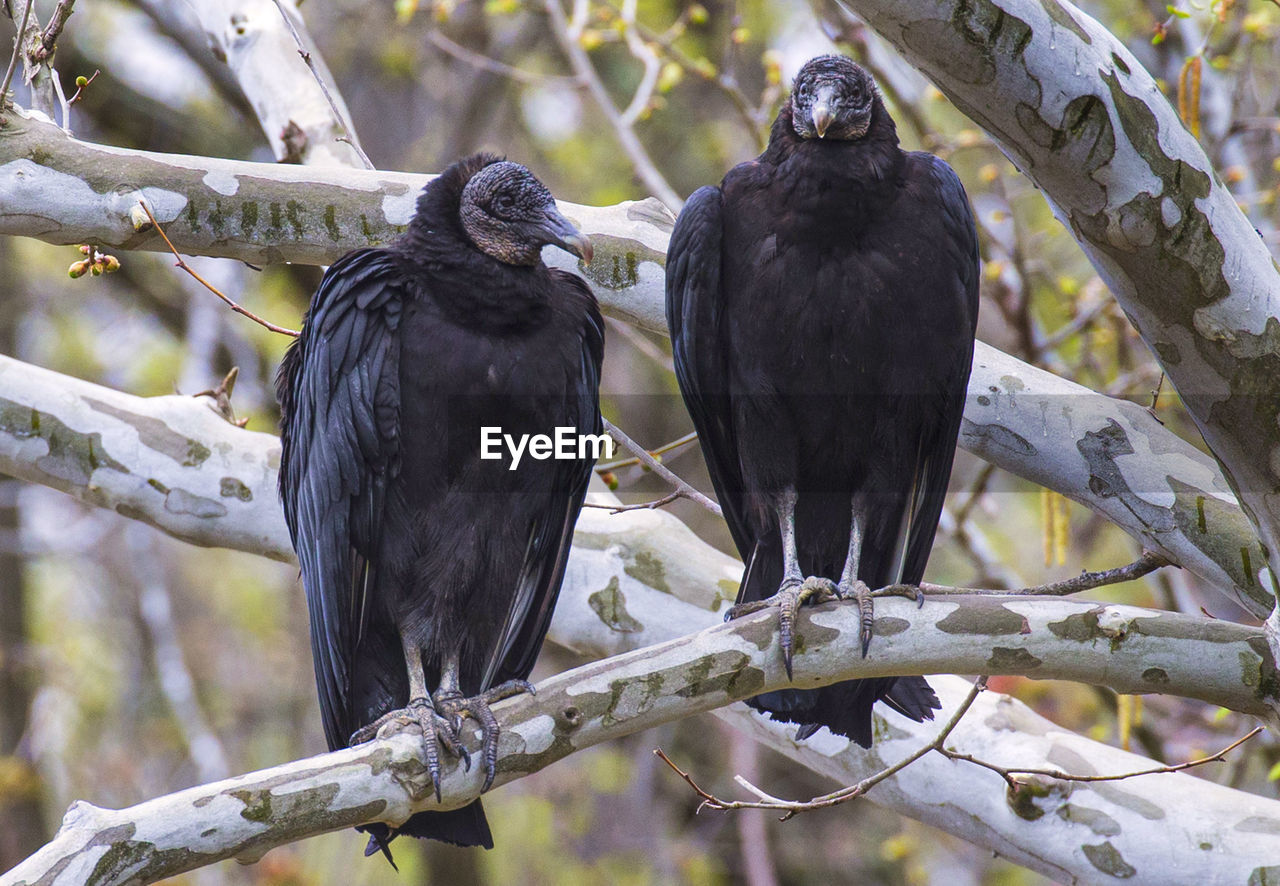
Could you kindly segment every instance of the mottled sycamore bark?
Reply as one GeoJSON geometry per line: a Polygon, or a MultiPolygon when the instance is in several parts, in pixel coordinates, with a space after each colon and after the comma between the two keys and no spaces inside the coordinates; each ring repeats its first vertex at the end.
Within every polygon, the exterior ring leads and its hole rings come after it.
{"type": "MultiPolygon", "coordinates": [[[[419,809],[456,808],[477,796],[484,773],[449,760],[442,778],[442,800],[437,804],[416,736],[402,736],[179,792],[115,812],[77,803],[68,813],[57,839],[0,880],[2,885],[147,883],[225,858],[255,859],[271,846],[373,820],[399,823],[419,809]]],[[[1170,665],[1186,650],[1188,677],[1241,700],[1275,692],[1271,684],[1241,688],[1237,659],[1261,663],[1253,647],[1268,648],[1257,630],[1130,607],[1098,607],[1061,600],[994,602],[978,612],[946,601],[925,605],[927,626],[912,602],[898,599],[882,601],[876,656],[861,658],[857,607],[827,604],[800,619],[806,650],[796,658],[795,683],[814,686],[853,676],[903,673],[917,656],[921,637],[942,636],[946,645],[1008,651],[984,662],[991,673],[1022,672],[1031,656],[1024,644],[1038,642],[1054,648],[1053,660],[1098,674],[1152,669],[1153,659],[1170,665]]],[[[1045,829],[1057,846],[1025,844],[1033,866],[1075,880],[1106,869],[1089,850],[1105,851],[1105,859],[1152,883],[1175,861],[1180,874],[1242,883],[1266,858],[1272,829],[1280,826],[1280,804],[1179,775],[1148,776],[1140,788],[1124,784],[1083,787],[1034,781],[1021,796],[1006,802],[998,780],[968,764],[937,759],[933,776],[983,782],[988,819],[972,822],[955,815],[951,830],[990,847],[1014,842],[1024,820],[1037,821],[1051,810],[1062,820],[1045,829]],[[1181,839],[1169,846],[1167,817],[1231,853],[1227,858],[1181,839]]],[[[497,710],[504,726],[496,785],[532,773],[583,748],[786,685],[773,613],[761,613],[562,673],[539,684],[537,695],[505,703],[497,710]]],[[[1081,740],[1076,749],[1022,727],[1044,723],[1009,701],[1004,711],[990,706],[952,735],[957,749],[985,756],[1016,736],[1039,751],[1038,759],[1080,774],[1135,771],[1152,764],[1081,740]]],[[[880,721],[873,760],[890,762],[937,725],[901,728],[905,721],[880,721]]],[[[848,743],[828,736],[804,751],[829,765],[848,743]]],[[[919,807],[935,806],[936,792],[926,791],[915,801],[919,807]]]]}

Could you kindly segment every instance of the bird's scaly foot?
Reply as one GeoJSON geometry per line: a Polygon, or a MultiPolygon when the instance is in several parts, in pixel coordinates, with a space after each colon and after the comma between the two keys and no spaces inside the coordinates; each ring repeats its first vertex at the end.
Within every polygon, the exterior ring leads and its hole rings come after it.
{"type": "Polygon", "coordinates": [[[418,731],[423,737],[428,768],[438,803],[441,798],[441,778],[440,751],[441,747],[462,761],[468,771],[471,763],[470,755],[458,740],[457,729],[448,717],[441,714],[428,698],[418,698],[410,701],[405,708],[391,711],[354,733],[348,743],[353,746],[378,738],[385,738],[407,731],[418,731]]]}
{"type": "Polygon", "coordinates": [[[725,616],[726,622],[773,606],[779,607],[779,636],[787,676],[791,679],[792,669],[794,626],[800,606],[806,602],[821,603],[840,598],[841,594],[835,584],[827,578],[813,576],[803,579],[785,579],[775,594],[767,599],[739,604],[730,608],[725,616]]]}
{"type": "Polygon", "coordinates": [[[482,789],[483,793],[490,788],[495,778],[498,749],[498,741],[501,731],[500,725],[489,707],[492,703],[526,693],[535,694],[534,686],[525,680],[509,680],[473,697],[464,697],[461,693],[440,691],[434,695],[436,710],[442,715],[448,717],[455,734],[460,733],[464,719],[471,719],[480,724],[483,743],[483,758],[486,776],[482,789]]]}
{"type": "Polygon", "coordinates": [[[874,624],[874,613],[873,594],[865,583],[859,579],[849,583],[841,583],[837,588],[836,596],[841,600],[853,598],[858,606],[860,617],[860,639],[862,658],[866,657],[873,634],[874,624]]]}
{"type": "Polygon", "coordinates": [[[916,603],[918,608],[922,608],[926,596],[924,592],[918,585],[902,584],[892,584],[871,592],[871,598],[900,597],[912,600],[916,603]]]}

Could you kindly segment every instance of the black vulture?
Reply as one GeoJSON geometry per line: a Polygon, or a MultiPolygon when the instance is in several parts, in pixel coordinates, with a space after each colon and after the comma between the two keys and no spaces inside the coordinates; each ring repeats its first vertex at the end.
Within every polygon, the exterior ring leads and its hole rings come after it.
{"type": "MultiPolygon", "coordinates": [[[[979,286],[977,237],[965,191],[952,169],[935,155],[900,150],[895,127],[868,73],[845,57],[823,55],[804,64],[773,126],[768,147],[757,159],[732,168],[719,187],[702,187],[687,201],[674,229],[667,259],[667,309],[678,378],[731,532],[747,568],[731,616],[778,603],[784,663],[791,674],[792,624],[801,601],[854,597],[862,608],[864,656],[873,624],[868,588],[919,582],[924,572],[948,484],[972,359],[979,286]]],[[[938,700],[924,678],[916,676],[849,681],[813,690],[786,689],[753,698],[752,706],[800,726],[801,739],[826,726],[868,748],[872,740],[871,707],[879,699],[913,719],[932,718],[938,700]]]]}
{"type": "MultiPolygon", "coordinates": [[[[441,746],[471,763],[458,735],[465,717],[482,725],[486,790],[494,778],[499,728],[488,704],[523,691],[550,620],[593,462],[583,446],[570,459],[497,458],[481,444],[484,427],[510,434],[601,434],[598,395],[604,332],[596,300],[581,277],[542,264],[541,248],[551,243],[590,261],[591,244],[560,214],[547,188],[520,164],[482,153],[455,163],[424,188],[406,233],[387,247],[353,250],[328,268],[308,310],[303,331],[286,355],[277,380],[282,416],[280,491],[308,602],[315,671],[327,743],[334,750],[398,729],[422,730],[438,796],[441,746]]],[[[418,813],[397,828],[368,824],[370,855],[400,833],[492,848],[492,836],[478,800],[457,811],[418,813]]]]}

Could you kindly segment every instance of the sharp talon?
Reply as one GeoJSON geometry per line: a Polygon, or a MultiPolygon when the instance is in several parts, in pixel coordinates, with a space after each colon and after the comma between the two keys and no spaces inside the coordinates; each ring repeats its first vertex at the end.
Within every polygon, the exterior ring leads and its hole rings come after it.
{"type": "Polygon", "coordinates": [[[922,610],[926,595],[924,593],[921,589],[917,587],[916,592],[916,598],[917,608],[922,610]]]}

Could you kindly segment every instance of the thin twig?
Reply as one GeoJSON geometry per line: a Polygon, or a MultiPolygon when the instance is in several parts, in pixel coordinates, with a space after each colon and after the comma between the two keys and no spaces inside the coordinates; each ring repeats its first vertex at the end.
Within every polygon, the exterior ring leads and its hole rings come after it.
{"type": "Polygon", "coordinates": [[[612,128],[620,145],[631,161],[636,172],[649,190],[674,212],[678,212],[683,202],[658,169],[637,136],[632,126],[622,118],[597,73],[586,51],[574,36],[559,0],[544,0],[550,23],[551,31],[560,45],[577,77],[586,85],[594,100],[612,128]]]}
{"type": "Polygon", "coordinates": [[[668,372],[674,372],[674,362],[672,357],[651,341],[642,333],[629,323],[610,316],[606,315],[605,320],[607,327],[625,339],[631,346],[657,364],[668,372]]]}
{"type": "Polygon", "coordinates": [[[586,88],[584,83],[574,76],[535,73],[518,68],[463,46],[437,30],[427,31],[427,40],[446,54],[477,69],[509,78],[518,82],[530,84],[560,84],[577,89],[586,88]]]}
{"type": "MultiPolygon", "coordinates": [[[[760,104],[756,107],[735,82],[717,69],[712,77],[698,61],[677,46],[676,39],[684,33],[679,21],[666,33],[660,33],[636,21],[635,26],[640,36],[645,40],[658,44],[668,56],[683,68],[697,72],[726,95],[761,151],[767,144],[767,132],[768,112],[781,90],[775,86],[767,86],[762,92],[760,104]]],[[[600,4],[621,16],[622,8],[605,0],[600,4]]]]}
{"type": "Polygon", "coordinates": [[[915,596],[916,592],[929,596],[982,595],[1011,596],[1064,596],[1089,590],[1102,586],[1134,580],[1165,566],[1175,565],[1162,555],[1145,550],[1138,559],[1127,565],[1107,570],[1092,572],[1084,572],[1074,577],[1042,585],[1011,589],[989,589],[945,586],[922,582],[918,585],[897,584],[884,587],[873,592],[873,596],[915,596]]]}
{"type": "Polygon", "coordinates": [[[1264,727],[1255,728],[1223,749],[1211,755],[1193,760],[1124,773],[1104,775],[1074,775],[1060,770],[1007,768],[966,754],[939,747],[939,752],[950,759],[972,763],[999,774],[1014,791],[1020,789],[1017,776],[1039,776],[1064,781],[1090,783],[1122,780],[1146,775],[1175,773],[1213,762],[1223,762],[1225,755],[1242,745],[1263,731],[1264,727]]]}
{"type": "Polygon", "coordinates": [[[53,53],[56,41],[73,11],[74,0],[59,0],[48,23],[42,32],[38,46],[33,49],[33,61],[45,62],[53,53]]]}
{"type": "Polygon", "coordinates": [[[294,337],[300,335],[298,331],[279,326],[267,321],[239,305],[202,277],[184,261],[145,202],[139,202],[141,207],[176,259],[176,266],[185,271],[197,281],[223,301],[234,311],[254,321],[273,332],[294,337]]]}
{"type": "Polygon", "coordinates": [[[684,491],[678,489],[658,499],[651,501],[622,505],[616,505],[588,502],[584,502],[583,507],[606,510],[612,515],[634,510],[646,509],[653,510],[664,506],[678,499],[688,497],[684,491]]]}
{"type": "MultiPolygon", "coordinates": [[[[697,432],[691,432],[652,450],[646,450],[650,455],[656,458],[665,453],[688,444],[697,439],[697,432]]],[[[640,463],[639,458],[629,458],[604,464],[596,468],[597,473],[606,473],[626,467],[632,466],[640,463]]]]}
{"type": "Polygon", "coordinates": [[[21,52],[23,36],[26,31],[30,16],[35,0],[26,0],[22,21],[15,37],[14,49],[3,82],[0,86],[0,109],[8,102],[7,95],[21,52]]]}
{"type": "Polygon", "coordinates": [[[324,79],[316,68],[313,59],[282,0],[274,1],[296,44],[298,53],[306,64],[320,88],[331,109],[335,119],[345,132],[345,138],[340,139],[350,145],[368,169],[376,168],[354,137],[354,129],[348,122],[339,108],[324,79]]]}
{"type": "Polygon", "coordinates": [[[841,804],[867,793],[870,789],[932,751],[943,751],[944,743],[970,709],[978,696],[986,687],[986,676],[981,676],[976,680],[966,697],[932,740],[901,760],[879,771],[854,785],[804,801],[787,801],[769,794],[739,776],[734,780],[746,790],[759,798],[753,801],[743,800],[722,800],[700,787],[688,773],[681,769],[659,748],[653,751],[686,782],[702,800],[699,811],[704,807],[717,811],[726,811],[742,809],[765,809],[784,812],[781,820],[786,820],[800,812],[830,807],[841,804]]]}
{"type": "Polygon", "coordinates": [[[636,12],[637,0],[624,0],[620,18],[624,25],[623,35],[629,51],[644,67],[644,74],[628,106],[620,115],[621,122],[629,127],[636,123],[648,107],[656,87],[661,66],[659,58],[649,45],[639,36],[636,26],[636,12]]]}
{"type": "Polygon", "coordinates": [[[669,470],[637,443],[606,419],[602,419],[605,431],[635,455],[639,461],[665,480],[684,496],[706,508],[718,516],[723,516],[720,506],[669,470]]]}
{"type": "Polygon", "coordinates": [[[100,69],[95,69],[94,74],[87,78],[83,84],[78,85],[76,92],[67,101],[68,106],[72,105],[81,99],[84,91],[100,74],[100,69]]]}

